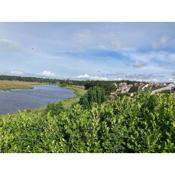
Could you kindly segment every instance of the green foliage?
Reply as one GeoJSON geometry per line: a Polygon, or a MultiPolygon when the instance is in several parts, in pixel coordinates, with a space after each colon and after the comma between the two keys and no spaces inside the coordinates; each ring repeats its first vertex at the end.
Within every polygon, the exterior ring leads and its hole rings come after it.
{"type": "Polygon", "coordinates": [[[69,80],[59,80],[60,85],[64,86],[67,85],[73,85],[84,86],[86,90],[87,90],[91,88],[97,86],[104,88],[106,94],[109,95],[110,93],[111,92],[116,89],[114,85],[113,85],[114,83],[118,84],[122,82],[126,82],[128,84],[133,84],[137,82],[135,81],[124,80],[118,81],[112,81],[108,80],[110,81],[100,80],[71,80],[67,79],[69,80]]]}
{"type": "Polygon", "coordinates": [[[33,82],[48,83],[57,83],[57,80],[56,79],[42,78],[32,77],[28,77],[14,76],[4,75],[0,75],[0,80],[9,80],[18,81],[33,82]]]}
{"type": "Polygon", "coordinates": [[[64,107],[65,108],[69,108],[74,104],[78,103],[80,99],[86,92],[82,86],[71,85],[67,85],[63,87],[73,90],[75,92],[76,96],[73,97],[65,100],[63,101],[62,102],[62,103],[64,107]]]}
{"type": "Polygon", "coordinates": [[[80,98],[80,102],[79,102],[83,107],[87,108],[92,107],[90,106],[94,103],[100,104],[103,103],[106,99],[105,90],[101,87],[96,86],[91,88],[90,88],[85,95],[80,98]]]}
{"type": "Polygon", "coordinates": [[[48,111],[25,111],[12,115],[0,116],[0,152],[54,152],[65,153],[80,152],[113,153],[123,152],[144,153],[148,152],[152,153],[165,152],[175,152],[175,98],[174,94],[161,93],[152,95],[149,92],[137,94],[133,97],[127,96],[120,96],[114,101],[107,101],[101,104],[94,104],[88,109],[82,107],[81,105],[77,104],[65,110],[61,110],[57,113],[51,113],[56,109],[57,111],[57,106],[52,106],[48,107],[48,111]]]}
{"type": "Polygon", "coordinates": [[[57,115],[62,111],[64,110],[63,104],[60,102],[58,103],[52,103],[48,104],[45,110],[46,113],[50,113],[52,116],[57,115]]]}

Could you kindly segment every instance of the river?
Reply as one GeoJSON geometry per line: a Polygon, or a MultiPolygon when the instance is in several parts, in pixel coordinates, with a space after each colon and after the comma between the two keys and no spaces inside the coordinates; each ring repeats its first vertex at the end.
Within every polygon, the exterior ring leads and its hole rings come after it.
{"type": "Polygon", "coordinates": [[[14,113],[15,112],[19,110],[26,109],[37,108],[42,106],[46,106],[49,102],[50,103],[58,101],[61,101],[68,98],[72,97],[75,95],[73,91],[68,89],[62,88],[55,85],[37,85],[33,86],[33,89],[20,89],[4,91],[5,90],[0,90],[0,114],[14,113]]]}

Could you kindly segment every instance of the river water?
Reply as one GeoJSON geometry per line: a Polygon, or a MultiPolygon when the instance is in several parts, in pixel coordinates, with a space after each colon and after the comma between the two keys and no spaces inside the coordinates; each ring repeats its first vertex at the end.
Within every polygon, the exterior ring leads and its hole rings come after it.
{"type": "Polygon", "coordinates": [[[45,106],[49,103],[55,102],[57,101],[61,101],[68,98],[72,97],[75,95],[73,91],[71,90],[52,85],[37,85],[32,87],[34,88],[32,89],[26,89],[10,90],[6,91],[2,90],[0,90],[0,114],[14,113],[15,112],[19,110],[26,109],[35,108],[43,106],[45,106]]]}

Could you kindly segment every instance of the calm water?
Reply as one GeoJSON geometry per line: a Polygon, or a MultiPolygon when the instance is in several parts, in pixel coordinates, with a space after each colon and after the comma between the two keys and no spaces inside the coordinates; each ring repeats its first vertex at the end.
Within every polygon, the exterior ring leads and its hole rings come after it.
{"type": "Polygon", "coordinates": [[[67,89],[61,88],[57,86],[51,85],[41,85],[43,86],[38,85],[36,86],[34,86],[33,89],[20,90],[16,90],[4,91],[0,90],[0,114],[12,113],[22,109],[35,108],[47,105],[49,103],[63,100],[67,98],[73,97],[75,95],[73,91],[67,89]]]}

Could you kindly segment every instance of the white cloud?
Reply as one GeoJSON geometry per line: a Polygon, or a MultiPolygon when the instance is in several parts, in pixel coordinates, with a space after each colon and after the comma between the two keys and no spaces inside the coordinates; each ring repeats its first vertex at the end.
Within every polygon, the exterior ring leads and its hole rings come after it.
{"type": "Polygon", "coordinates": [[[160,39],[160,43],[162,44],[166,44],[170,39],[170,38],[166,36],[162,36],[160,39]]]}
{"type": "Polygon", "coordinates": [[[18,49],[18,45],[14,42],[11,40],[4,38],[0,38],[0,47],[4,48],[17,49],[18,49]]]}
{"type": "Polygon", "coordinates": [[[134,63],[133,67],[141,67],[158,66],[159,68],[160,64],[164,64],[164,66],[172,65],[175,64],[175,53],[164,51],[158,51],[142,52],[144,53],[135,51],[133,52],[125,52],[123,55],[131,59],[135,64],[134,63]]]}
{"type": "Polygon", "coordinates": [[[158,48],[167,46],[172,39],[170,37],[166,36],[161,36],[157,41],[153,43],[153,48],[158,48]]]}
{"type": "Polygon", "coordinates": [[[52,72],[47,70],[44,70],[40,75],[48,77],[52,77],[56,75],[52,72]]]}
{"type": "Polygon", "coordinates": [[[108,78],[107,77],[97,76],[87,74],[83,74],[76,77],[76,78],[80,79],[84,79],[95,80],[108,80],[108,78]]]}
{"type": "Polygon", "coordinates": [[[15,71],[11,71],[10,74],[15,75],[21,75],[25,74],[21,71],[13,70],[15,71]]]}
{"type": "Polygon", "coordinates": [[[85,74],[77,76],[77,78],[87,78],[91,77],[87,74],[85,74]]]}

